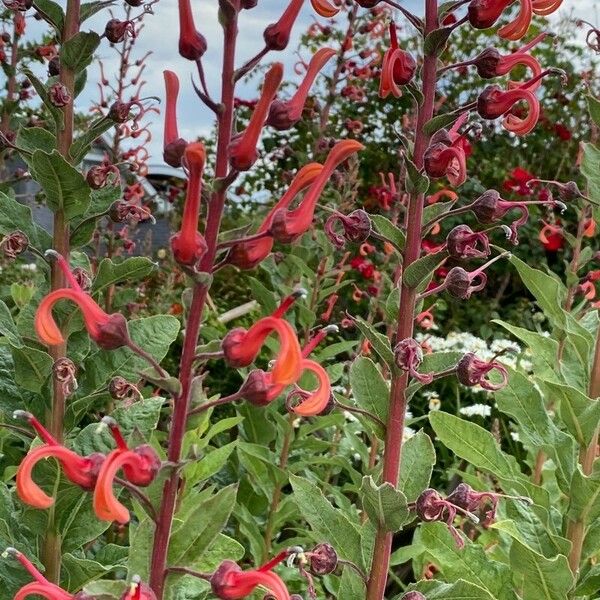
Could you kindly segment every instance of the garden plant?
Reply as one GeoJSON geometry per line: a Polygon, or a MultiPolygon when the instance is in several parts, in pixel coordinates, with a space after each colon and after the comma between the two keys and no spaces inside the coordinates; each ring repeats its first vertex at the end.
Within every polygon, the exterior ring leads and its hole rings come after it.
{"type": "Polygon", "coordinates": [[[591,54],[600,52],[600,31],[584,21],[563,30],[580,37],[578,46],[549,28],[564,0],[423,0],[420,15],[395,0],[289,0],[263,34],[264,48],[249,58],[239,50],[267,0],[202,0],[218,13],[223,47],[211,48],[197,18],[195,1],[177,0],[180,63],[157,75],[149,55],[135,57],[145,18],[158,18],[168,0],[128,0],[119,16],[112,1],[3,0],[1,61],[6,80],[0,123],[0,245],[4,275],[27,263],[33,279],[4,281],[0,290],[1,598],[61,600],[332,599],[357,600],[594,600],[600,596],[600,332],[596,294],[600,254],[594,239],[600,203],[600,112],[591,54]],[[160,111],[164,123],[162,159],[185,178],[185,191],[171,193],[176,223],[167,251],[136,248],[129,236],[138,223],[154,220],[144,189],[152,118],[160,111]],[[189,65],[199,108],[214,117],[213,135],[182,139],[179,99],[189,65]],[[74,110],[96,56],[109,43],[119,55],[115,80],[101,72],[101,97],[86,117],[74,110]],[[287,86],[291,33],[309,10],[314,21],[300,43],[297,86],[287,86]],[[40,187],[35,199],[53,214],[52,232],[45,230],[15,191],[24,180],[40,187]],[[24,44],[25,19],[34,17],[50,29],[39,44],[24,44]],[[164,78],[164,98],[144,97],[144,75],[164,78]],[[99,139],[109,140],[102,163],[91,166],[84,161],[99,139]],[[523,292],[503,316],[504,295],[518,277],[523,292]],[[520,156],[532,168],[494,163],[497,157],[520,156]],[[210,80],[206,66],[219,58],[220,79],[210,80]],[[252,81],[259,81],[258,99],[242,98],[252,81]],[[561,47],[575,59],[561,64],[561,47]]]}

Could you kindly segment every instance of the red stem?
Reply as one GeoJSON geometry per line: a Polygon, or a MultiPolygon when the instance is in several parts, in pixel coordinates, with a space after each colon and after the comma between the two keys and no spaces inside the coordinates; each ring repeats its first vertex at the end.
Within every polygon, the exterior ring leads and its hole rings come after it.
{"type": "MultiPolygon", "coordinates": [[[[201,324],[201,320],[209,286],[204,283],[197,283],[194,288],[193,297],[185,330],[186,334],[180,364],[181,393],[175,400],[172,422],[168,444],[168,461],[177,464],[180,460],[190,402],[195,352],[201,324]]],[[[222,110],[218,118],[218,137],[215,175],[218,180],[223,180],[228,174],[228,160],[227,151],[232,135],[234,95],[235,88],[234,77],[234,64],[237,34],[237,16],[239,9],[239,0],[235,0],[235,12],[224,26],[224,46],[221,99],[222,110]]],[[[170,536],[180,482],[179,470],[175,469],[165,484],[154,537],[149,583],[158,600],[162,600],[167,569],[166,563],[170,536]]],[[[218,182],[209,205],[205,233],[207,249],[200,266],[202,272],[211,273],[214,263],[221,220],[226,197],[227,188],[218,182]]]]}
{"type": "MultiPolygon", "coordinates": [[[[390,408],[386,431],[383,471],[383,480],[397,486],[401,461],[404,425],[407,402],[405,393],[408,382],[408,374],[402,374],[393,376],[390,397],[390,408]]],[[[424,131],[424,125],[433,117],[437,76],[436,71],[437,56],[425,56],[423,67],[423,79],[422,88],[424,99],[418,111],[414,152],[414,163],[419,170],[423,167],[423,157],[430,139],[424,131]]],[[[372,563],[367,592],[367,600],[383,600],[386,588],[393,535],[380,527],[377,532],[372,563]]],[[[424,194],[410,196],[407,215],[407,238],[403,264],[404,270],[419,258],[422,238],[422,226],[424,194]]],[[[407,287],[403,284],[401,288],[401,295],[396,340],[412,337],[416,302],[416,289],[407,287]]],[[[438,28],[438,9],[436,0],[426,0],[425,35],[438,28]]]]}

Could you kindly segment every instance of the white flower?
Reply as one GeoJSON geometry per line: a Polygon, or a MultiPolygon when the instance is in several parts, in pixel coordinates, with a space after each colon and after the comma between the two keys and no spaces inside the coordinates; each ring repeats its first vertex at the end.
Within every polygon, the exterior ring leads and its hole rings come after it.
{"type": "Polygon", "coordinates": [[[489,405],[481,404],[474,404],[472,405],[463,407],[458,411],[462,414],[469,417],[475,416],[488,417],[491,415],[491,408],[489,405]]]}
{"type": "Polygon", "coordinates": [[[516,442],[520,442],[520,437],[518,432],[511,431],[510,434],[511,438],[516,442]]]}
{"type": "Polygon", "coordinates": [[[403,433],[403,442],[405,442],[416,434],[415,430],[409,427],[405,427],[403,433]]]}
{"type": "Polygon", "coordinates": [[[440,410],[441,406],[441,401],[438,395],[433,395],[429,398],[429,402],[428,406],[430,411],[435,411],[440,410]]]}

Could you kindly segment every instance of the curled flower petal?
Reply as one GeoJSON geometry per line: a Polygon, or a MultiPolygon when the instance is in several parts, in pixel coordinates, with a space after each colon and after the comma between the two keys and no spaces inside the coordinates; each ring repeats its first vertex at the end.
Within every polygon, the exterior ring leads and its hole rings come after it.
{"type": "Polygon", "coordinates": [[[327,0],[311,0],[311,4],[316,13],[323,17],[327,18],[331,18],[335,16],[340,12],[340,8],[335,6],[327,0]]]}
{"type": "Polygon", "coordinates": [[[542,16],[546,16],[551,14],[560,8],[564,0],[533,0],[533,12],[537,15],[542,16]]]}
{"type": "Polygon", "coordinates": [[[504,26],[498,30],[498,35],[503,38],[515,41],[521,39],[527,32],[531,23],[533,15],[533,9],[532,0],[519,0],[520,4],[520,9],[516,19],[504,26]]]}
{"type": "Polygon", "coordinates": [[[312,392],[299,404],[292,408],[293,412],[301,416],[314,416],[320,414],[328,405],[331,393],[331,386],[328,374],[324,368],[315,361],[304,359],[302,362],[302,369],[314,373],[318,381],[318,386],[316,390],[312,392]]]}

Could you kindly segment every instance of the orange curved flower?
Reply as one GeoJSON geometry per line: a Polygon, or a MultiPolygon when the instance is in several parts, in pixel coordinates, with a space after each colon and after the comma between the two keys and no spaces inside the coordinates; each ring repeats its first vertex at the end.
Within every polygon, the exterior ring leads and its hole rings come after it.
{"type": "Polygon", "coordinates": [[[397,98],[403,95],[399,86],[408,84],[413,78],[416,68],[416,62],[411,54],[401,49],[398,44],[396,26],[394,22],[391,22],[389,27],[390,39],[390,48],[385,52],[382,63],[379,91],[379,96],[385,99],[390,94],[397,98]]]}
{"type": "Polygon", "coordinates": [[[59,300],[67,299],[77,304],[83,315],[85,326],[91,338],[103,349],[113,349],[128,345],[130,341],[125,317],[119,313],[108,314],[100,308],[90,295],[82,290],[63,257],[54,251],[46,252],[54,258],[67,279],[71,287],[56,290],[45,296],[38,307],[34,320],[34,326],[37,334],[41,341],[50,346],[62,344],[64,340],[63,336],[52,315],[52,309],[59,300]]]}
{"type": "Polygon", "coordinates": [[[177,117],[177,100],[179,92],[179,81],[177,75],[170,70],[163,71],[166,92],[165,107],[164,133],[163,138],[163,159],[167,164],[176,168],[180,167],[183,154],[188,143],[179,136],[177,117]]]}
{"type": "Polygon", "coordinates": [[[337,143],[330,152],[321,171],[312,184],[301,202],[295,210],[289,210],[281,208],[274,212],[271,228],[274,238],[284,243],[289,243],[295,240],[305,233],[311,226],[316,205],[326,184],[336,168],[353,154],[365,147],[355,140],[344,140],[337,143]]]}
{"type": "Polygon", "coordinates": [[[564,0],[533,0],[533,12],[537,15],[542,16],[546,16],[551,14],[560,8],[564,0]]]}
{"type": "Polygon", "coordinates": [[[205,38],[196,29],[194,22],[190,0],[178,0],[180,32],[179,41],[179,52],[181,56],[189,60],[195,61],[201,58],[207,49],[207,44],[205,38]]]}
{"type": "Polygon", "coordinates": [[[458,198],[458,194],[452,190],[446,189],[442,189],[438,191],[427,197],[427,203],[431,205],[438,202],[443,198],[447,198],[451,202],[455,202],[458,198]]]}
{"type": "Polygon", "coordinates": [[[238,171],[248,171],[258,159],[257,144],[271,105],[283,78],[283,63],[274,63],[266,74],[260,98],[253,112],[246,130],[232,141],[228,150],[231,167],[238,171]]]}
{"type": "Polygon", "coordinates": [[[516,18],[512,21],[498,30],[498,35],[503,38],[515,41],[521,39],[527,32],[531,23],[533,15],[533,0],[519,0],[520,6],[519,12],[516,18]]]}
{"type": "Polygon", "coordinates": [[[534,129],[539,119],[540,113],[540,104],[534,92],[524,87],[519,87],[504,92],[497,84],[487,87],[478,99],[478,112],[483,119],[495,119],[509,112],[516,103],[524,100],[528,107],[526,116],[522,118],[512,114],[508,114],[503,121],[504,128],[518,135],[525,135],[534,129]]]}
{"type": "Polygon", "coordinates": [[[329,402],[331,394],[331,386],[329,377],[326,371],[321,365],[314,361],[306,359],[302,361],[302,369],[313,373],[317,378],[318,382],[318,386],[316,390],[309,393],[302,390],[303,400],[296,406],[292,408],[293,412],[301,416],[315,416],[323,412],[329,402]]]}
{"type": "MultiPolygon", "coordinates": [[[[264,233],[270,230],[274,215],[279,209],[286,208],[291,204],[297,195],[311,185],[324,167],[318,163],[309,163],[301,168],[292,181],[288,189],[267,215],[256,233],[264,233]]],[[[269,235],[256,240],[236,244],[231,248],[227,261],[241,269],[251,269],[255,267],[270,254],[273,246],[273,237],[269,235]]]]}
{"type": "Polygon", "coordinates": [[[239,600],[251,595],[258,586],[266,588],[274,598],[274,600],[290,600],[290,595],[284,583],[279,576],[264,567],[254,570],[243,571],[234,561],[224,561],[211,578],[212,592],[219,598],[223,600],[239,600]]]}
{"type": "Polygon", "coordinates": [[[189,172],[187,189],[182,220],[181,229],[171,237],[170,242],[174,258],[179,264],[194,267],[205,253],[207,249],[206,241],[198,230],[198,223],[200,207],[202,179],[206,156],[204,145],[198,142],[189,144],[184,150],[184,160],[189,172]]]}
{"type": "Polygon", "coordinates": [[[335,16],[340,12],[340,8],[332,4],[327,0],[311,0],[311,4],[316,13],[323,17],[327,18],[331,18],[335,16]]]}

